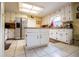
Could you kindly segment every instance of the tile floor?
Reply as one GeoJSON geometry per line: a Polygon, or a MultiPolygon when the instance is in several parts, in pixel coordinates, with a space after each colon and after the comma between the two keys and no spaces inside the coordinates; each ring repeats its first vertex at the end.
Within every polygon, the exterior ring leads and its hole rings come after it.
{"type": "Polygon", "coordinates": [[[37,48],[33,49],[26,49],[25,42],[24,40],[9,40],[6,42],[11,42],[12,43],[9,49],[5,51],[5,56],[8,57],[79,57],[79,47],[77,46],[70,45],[58,42],[59,43],[52,43],[50,42],[48,46],[44,47],[37,48]]]}

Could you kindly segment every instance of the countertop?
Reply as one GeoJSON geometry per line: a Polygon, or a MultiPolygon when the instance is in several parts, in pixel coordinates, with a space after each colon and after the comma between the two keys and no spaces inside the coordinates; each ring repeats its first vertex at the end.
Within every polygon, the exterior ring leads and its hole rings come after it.
{"type": "Polygon", "coordinates": [[[24,27],[24,29],[48,29],[50,28],[46,28],[38,27],[24,27]]]}
{"type": "Polygon", "coordinates": [[[74,29],[72,28],[51,28],[45,27],[47,28],[39,27],[24,27],[24,29],[74,29]]]}

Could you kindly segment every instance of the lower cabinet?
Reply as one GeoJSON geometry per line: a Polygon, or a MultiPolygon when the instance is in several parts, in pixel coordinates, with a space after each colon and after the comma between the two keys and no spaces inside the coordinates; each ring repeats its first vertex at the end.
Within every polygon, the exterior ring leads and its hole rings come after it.
{"type": "Polygon", "coordinates": [[[4,34],[5,32],[5,40],[14,38],[14,29],[5,29],[4,34]]]}
{"type": "Polygon", "coordinates": [[[39,41],[40,43],[40,40],[38,38],[38,33],[30,32],[32,33],[27,33],[26,41],[27,39],[26,44],[27,42],[27,47],[32,48],[32,47],[36,47],[40,45],[39,41]]]}
{"type": "Polygon", "coordinates": [[[33,48],[45,45],[48,45],[49,39],[49,30],[47,29],[25,29],[26,34],[24,35],[26,35],[25,38],[27,46],[27,48],[33,48]]]}
{"type": "Polygon", "coordinates": [[[44,32],[39,33],[40,38],[38,39],[42,40],[40,42],[41,45],[47,45],[49,41],[49,35],[48,31],[44,33],[44,32]]]}
{"type": "Polygon", "coordinates": [[[72,29],[50,29],[50,33],[49,31],[50,34],[50,38],[63,42],[68,43],[68,44],[72,43],[72,36],[73,38],[72,33],[72,29]]]}

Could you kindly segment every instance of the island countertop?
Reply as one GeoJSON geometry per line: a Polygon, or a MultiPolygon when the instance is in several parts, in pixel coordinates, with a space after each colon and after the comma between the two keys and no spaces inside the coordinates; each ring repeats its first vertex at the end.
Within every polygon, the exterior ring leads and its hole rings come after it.
{"type": "Polygon", "coordinates": [[[74,29],[72,28],[51,28],[45,27],[47,28],[39,27],[24,27],[24,29],[74,29]]]}
{"type": "Polygon", "coordinates": [[[47,28],[37,27],[24,27],[24,29],[49,29],[51,28],[47,28]]]}

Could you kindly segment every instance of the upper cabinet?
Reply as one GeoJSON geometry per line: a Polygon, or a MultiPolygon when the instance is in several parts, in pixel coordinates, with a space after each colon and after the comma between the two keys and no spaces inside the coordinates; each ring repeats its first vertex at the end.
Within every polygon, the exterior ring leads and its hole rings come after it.
{"type": "Polygon", "coordinates": [[[66,5],[62,8],[60,12],[61,12],[62,21],[64,22],[71,21],[72,21],[72,13],[71,4],[67,4],[69,5],[66,5]]]}
{"type": "Polygon", "coordinates": [[[62,23],[63,22],[67,22],[72,21],[72,7],[71,3],[69,3],[63,6],[59,9],[58,9],[52,13],[47,16],[45,16],[42,20],[42,25],[50,25],[53,20],[53,18],[57,16],[58,14],[61,18],[62,23]]]}
{"type": "MultiPolygon", "coordinates": [[[[72,21],[72,8],[71,10],[72,5],[70,4],[68,4],[64,6],[56,11],[55,12],[55,16],[58,15],[62,16],[61,17],[61,21],[64,22],[72,21]]],[[[54,16],[54,15],[53,14],[53,16],[54,16]]]]}

